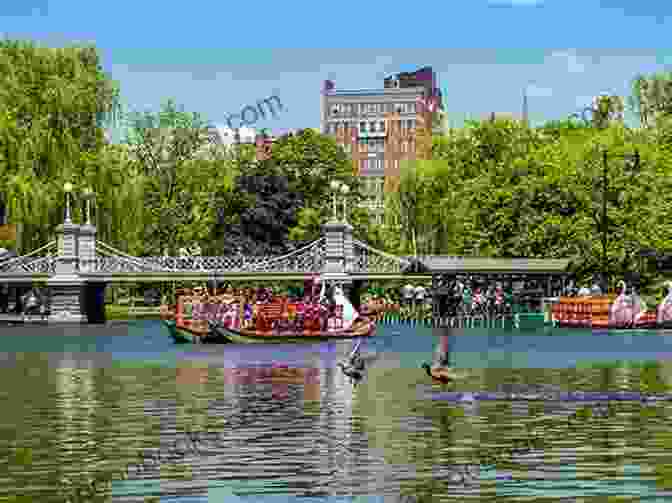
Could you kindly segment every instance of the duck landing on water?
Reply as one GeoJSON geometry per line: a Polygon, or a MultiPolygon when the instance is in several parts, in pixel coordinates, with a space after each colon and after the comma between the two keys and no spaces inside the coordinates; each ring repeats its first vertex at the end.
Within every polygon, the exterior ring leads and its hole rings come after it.
{"type": "Polygon", "coordinates": [[[459,377],[448,368],[449,367],[431,366],[426,362],[422,364],[422,368],[424,368],[428,376],[433,377],[431,378],[442,383],[448,383],[455,380],[459,377]]]}

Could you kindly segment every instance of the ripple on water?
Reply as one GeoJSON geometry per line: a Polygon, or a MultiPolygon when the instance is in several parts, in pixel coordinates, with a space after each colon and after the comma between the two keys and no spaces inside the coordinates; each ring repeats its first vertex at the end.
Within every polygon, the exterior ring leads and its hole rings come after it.
{"type": "MultiPolygon", "coordinates": [[[[141,500],[148,495],[186,498],[220,493],[440,495],[444,501],[486,501],[488,497],[599,494],[656,495],[656,470],[664,470],[672,447],[669,403],[610,402],[605,412],[599,403],[497,400],[447,404],[430,396],[445,388],[428,382],[418,363],[431,359],[436,339],[422,332],[382,328],[374,346],[380,355],[356,390],[334,365],[353,347],[348,343],[295,351],[286,346],[278,350],[289,369],[317,368],[313,377],[300,380],[300,372],[280,377],[269,368],[275,357],[272,348],[241,348],[227,354],[225,348],[179,349],[164,344],[163,334],[148,324],[136,335],[160,348],[150,359],[178,362],[172,365],[126,368],[102,363],[107,359],[96,355],[62,356],[27,351],[0,366],[0,394],[6,406],[0,419],[0,462],[8,467],[9,477],[0,481],[0,496],[31,495],[37,502],[81,492],[81,501],[89,501],[92,487],[100,493],[110,489],[120,501],[141,500]]],[[[454,386],[460,392],[541,392],[545,389],[615,390],[619,385],[638,392],[642,383],[671,382],[668,363],[653,363],[647,370],[633,367],[560,369],[464,369],[465,378],[454,386]]],[[[116,356],[133,353],[136,336],[107,335],[103,332],[77,344],[75,336],[66,336],[61,348],[94,344],[113,348],[116,356]]],[[[49,340],[49,349],[59,346],[58,336],[49,340]]],[[[544,351],[544,341],[535,342],[535,351],[544,351]]],[[[586,355],[576,354],[574,360],[585,360],[586,355]]]]}

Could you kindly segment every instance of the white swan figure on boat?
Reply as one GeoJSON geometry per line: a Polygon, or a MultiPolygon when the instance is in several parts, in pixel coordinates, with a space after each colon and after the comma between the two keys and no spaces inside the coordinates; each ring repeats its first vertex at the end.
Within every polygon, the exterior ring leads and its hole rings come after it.
{"type": "Polygon", "coordinates": [[[667,295],[658,307],[657,318],[657,323],[661,323],[667,321],[672,321],[672,281],[668,281],[664,284],[667,289],[667,295]]]}
{"type": "Polygon", "coordinates": [[[342,306],[343,310],[343,329],[347,330],[351,328],[354,322],[358,318],[359,314],[344,294],[342,288],[338,286],[334,288],[333,298],[334,296],[334,303],[337,305],[342,306]]]}
{"type": "Polygon", "coordinates": [[[618,282],[617,287],[619,294],[610,309],[609,319],[609,323],[618,326],[625,326],[632,325],[637,318],[641,311],[642,306],[637,296],[627,295],[627,284],[622,280],[618,282]]]}

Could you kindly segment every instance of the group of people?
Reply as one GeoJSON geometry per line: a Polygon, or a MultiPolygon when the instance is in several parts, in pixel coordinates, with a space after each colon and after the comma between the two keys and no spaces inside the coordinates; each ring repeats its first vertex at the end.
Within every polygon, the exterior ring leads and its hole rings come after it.
{"type": "Polygon", "coordinates": [[[405,306],[414,306],[418,307],[426,304],[427,300],[432,298],[429,295],[428,289],[421,285],[414,287],[412,285],[408,284],[401,288],[401,297],[402,301],[405,306]]]}
{"type": "MultiPolygon", "coordinates": [[[[235,289],[230,286],[216,292],[214,300],[209,296],[206,288],[195,288],[191,299],[198,299],[197,304],[207,304],[212,302],[229,304],[229,308],[221,310],[228,314],[222,317],[223,321],[239,325],[228,318],[238,318],[241,327],[248,329],[256,328],[262,330],[277,329],[284,331],[309,329],[311,330],[348,329],[359,314],[345,297],[342,290],[338,287],[328,289],[325,284],[313,279],[305,280],[303,291],[295,291],[285,295],[277,295],[272,287],[235,289]],[[282,312],[279,319],[267,319],[268,314],[263,307],[272,303],[282,305],[282,312]]],[[[195,310],[200,318],[200,308],[195,310]]]]}

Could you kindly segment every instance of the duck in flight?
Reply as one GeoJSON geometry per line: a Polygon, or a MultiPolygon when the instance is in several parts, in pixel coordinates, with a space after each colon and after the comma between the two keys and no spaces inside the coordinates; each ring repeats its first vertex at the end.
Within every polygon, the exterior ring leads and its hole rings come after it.
{"type": "Polygon", "coordinates": [[[360,351],[362,340],[360,339],[346,360],[338,362],[338,365],[344,374],[352,379],[356,385],[364,377],[367,364],[371,363],[377,359],[377,355],[369,355],[363,356],[360,351]]]}

